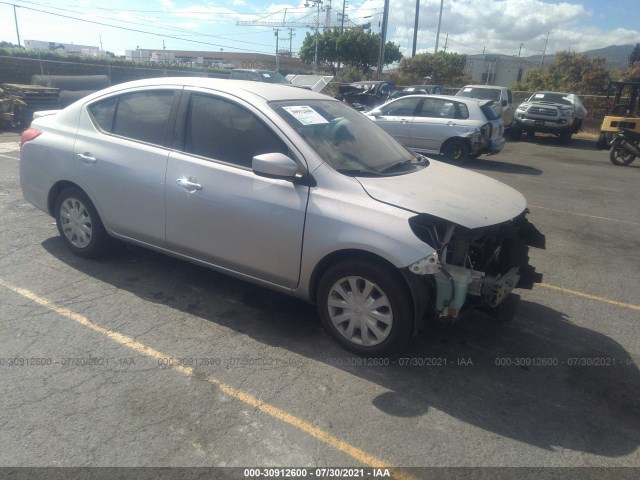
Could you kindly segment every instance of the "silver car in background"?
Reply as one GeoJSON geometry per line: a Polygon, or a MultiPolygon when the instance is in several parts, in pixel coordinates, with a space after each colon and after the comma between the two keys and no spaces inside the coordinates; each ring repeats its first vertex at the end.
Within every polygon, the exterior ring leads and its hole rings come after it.
{"type": "Polygon", "coordinates": [[[398,350],[409,341],[429,315],[456,317],[463,307],[497,308],[515,287],[529,288],[541,278],[528,263],[528,245],[543,247],[544,237],[526,220],[526,201],[520,193],[490,178],[419,156],[403,147],[362,114],[335,99],[306,90],[257,82],[195,78],[158,78],[122,84],[97,92],[60,111],[42,113],[21,136],[20,182],[25,199],[55,218],[61,238],[74,254],[91,258],[106,252],[116,238],[185,259],[317,304],[324,326],[345,347],[362,355],[379,355],[398,350]]]}
{"type": "Polygon", "coordinates": [[[476,158],[483,154],[495,154],[501,151],[505,143],[503,122],[492,107],[492,101],[441,95],[410,95],[393,100],[369,111],[365,114],[405,146],[417,152],[442,154],[452,162],[464,162],[471,158],[476,158]]]}

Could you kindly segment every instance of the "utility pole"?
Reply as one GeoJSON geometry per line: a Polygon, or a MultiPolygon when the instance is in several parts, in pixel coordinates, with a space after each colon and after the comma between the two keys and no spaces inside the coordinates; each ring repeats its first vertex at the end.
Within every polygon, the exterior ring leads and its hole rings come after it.
{"type": "Polygon", "coordinates": [[[385,49],[387,28],[388,21],[389,7],[389,0],[385,0],[384,7],[383,17],[381,31],[381,40],[379,52],[379,57],[377,73],[378,79],[380,79],[382,75],[382,71],[384,62],[385,49]]]}
{"type": "Polygon", "coordinates": [[[274,34],[276,38],[276,53],[275,51],[276,67],[275,69],[277,73],[279,70],[279,34],[280,28],[274,28],[274,34]]]}
{"type": "Polygon", "coordinates": [[[330,18],[331,6],[331,1],[333,0],[327,0],[329,4],[325,7],[324,7],[326,10],[325,21],[323,29],[324,32],[328,29],[331,24],[330,18]]]}
{"type": "Polygon", "coordinates": [[[438,24],[436,37],[436,41],[434,53],[437,53],[438,49],[439,38],[442,18],[443,6],[444,0],[441,0],[440,10],[438,24]]]}
{"type": "Polygon", "coordinates": [[[526,44],[521,43],[520,46],[518,56],[519,58],[521,55],[521,51],[522,47],[526,44]]]}
{"type": "Polygon", "coordinates": [[[18,46],[21,46],[21,43],[19,31],[17,17],[16,9],[16,5],[14,3],[13,7],[14,13],[14,18],[16,31],[18,46]]]}
{"type": "Polygon", "coordinates": [[[341,34],[344,30],[344,22],[345,12],[346,0],[343,0],[342,10],[341,19],[341,34]]]}
{"type": "Polygon", "coordinates": [[[293,57],[292,48],[292,39],[294,35],[294,29],[292,28],[288,28],[289,32],[289,51],[290,57],[293,57]]]}
{"type": "Polygon", "coordinates": [[[442,50],[446,53],[448,41],[448,32],[446,35],[444,49],[442,50]]]}
{"type": "MultiPolygon", "coordinates": [[[[306,7],[310,7],[313,3],[316,7],[317,11],[315,19],[315,49],[313,67],[313,74],[316,74],[318,59],[318,43],[320,15],[320,6],[323,0],[307,0],[304,5],[306,7]]],[[[237,23],[240,24],[240,22],[237,23]]]]}
{"type": "Polygon", "coordinates": [[[419,18],[419,14],[420,0],[416,0],[416,8],[414,28],[413,37],[412,56],[416,55],[417,42],[418,30],[419,18]]]}
{"type": "Polygon", "coordinates": [[[549,36],[551,32],[549,31],[546,38],[545,43],[544,49],[542,53],[542,56],[540,64],[540,68],[542,69],[546,51],[547,46],[548,42],[549,36]]]}

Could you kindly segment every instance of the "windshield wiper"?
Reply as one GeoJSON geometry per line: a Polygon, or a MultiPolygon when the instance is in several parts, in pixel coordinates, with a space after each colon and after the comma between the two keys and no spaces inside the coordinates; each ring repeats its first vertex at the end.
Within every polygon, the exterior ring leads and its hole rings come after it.
{"type": "Polygon", "coordinates": [[[336,171],[343,174],[347,175],[358,176],[379,176],[382,174],[379,172],[371,170],[351,169],[341,168],[337,168],[336,171]]]}
{"type": "Polygon", "coordinates": [[[409,160],[404,160],[395,162],[379,170],[379,173],[386,173],[399,167],[412,163],[413,159],[407,159],[409,160]]]}

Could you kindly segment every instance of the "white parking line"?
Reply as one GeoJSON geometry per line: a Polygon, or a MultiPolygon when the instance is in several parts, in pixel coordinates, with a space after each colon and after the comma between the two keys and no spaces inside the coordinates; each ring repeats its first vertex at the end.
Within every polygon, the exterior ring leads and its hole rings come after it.
{"type": "MultiPolygon", "coordinates": [[[[207,376],[205,381],[217,387],[227,395],[305,433],[310,436],[347,455],[356,461],[373,468],[390,469],[393,473],[393,478],[400,480],[418,480],[409,474],[393,467],[382,460],[314,425],[246,392],[231,386],[212,376],[207,376]]],[[[29,290],[14,285],[0,278],[0,286],[5,288],[59,315],[77,323],[119,344],[146,356],[157,360],[170,357],[170,356],[125,335],[92,322],[85,316],[57,304],[29,290]]],[[[195,376],[193,367],[174,364],[169,367],[179,373],[189,377],[195,376]]]]}
{"type": "Polygon", "coordinates": [[[611,221],[633,225],[640,226],[640,223],[635,222],[626,220],[623,220],[606,217],[593,215],[574,212],[567,211],[545,207],[534,205],[528,205],[530,208],[546,210],[558,213],[568,214],[578,216],[586,217],[601,220],[611,221]]]}
{"type": "Polygon", "coordinates": [[[9,153],[17,151],[19,151],[20,147],[18,142],[6,142],[4,143],[0,143],[0,153],[9,153]]]}

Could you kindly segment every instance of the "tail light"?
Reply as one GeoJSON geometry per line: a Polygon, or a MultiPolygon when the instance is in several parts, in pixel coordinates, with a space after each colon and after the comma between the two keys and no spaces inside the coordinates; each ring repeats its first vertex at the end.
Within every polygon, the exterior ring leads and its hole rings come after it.
{"type": "Polygon", "coordinates": [[[20,140],[20,149],[22,149],[23,145],[27,142],[32,140],[36,138],[43,133],[42,132],[42,131],[33,128],[29,128],[25,130],[21,133],[20,140]]]}
{"type": "Polygon", "coordinates": [[[483,125],[480,130],[481,132],[482,138],[486,139],[490,139],[491,138],[492,130],[492,126],[490,123],[486,123],[488,124],[483,125]]]}

